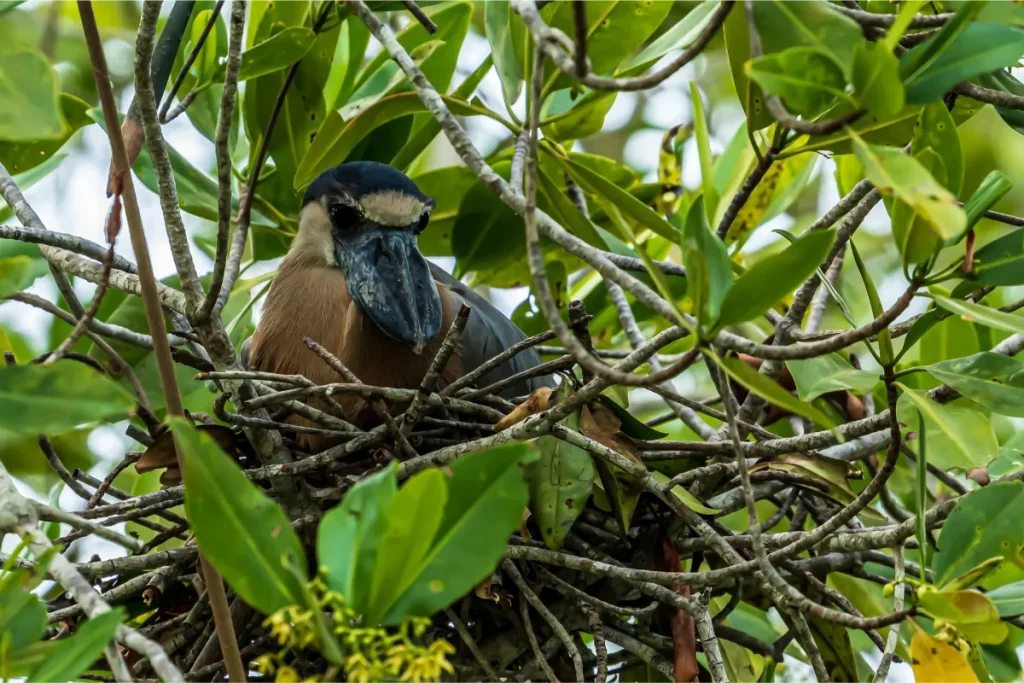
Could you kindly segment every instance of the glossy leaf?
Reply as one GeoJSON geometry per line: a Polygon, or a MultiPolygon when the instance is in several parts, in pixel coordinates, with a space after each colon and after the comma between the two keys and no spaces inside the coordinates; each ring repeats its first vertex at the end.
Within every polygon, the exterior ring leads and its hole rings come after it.
{"type": "MultiPolygon", "coordinates": [[[[64,146],[75,132],[93,121],[87,113],[89,106],[86,102],[67,93],[61,93],[58,100],[64,122],[60,135],[47,139],[37,139],[11,140],[0,137],[0,161],[11,173],[16,175],[45,166],[52,169],[52,165],[46,166],[51,162],[58,162],[63,156],[54,154],[64,146]]],[[[29,176],[17,177],[19,189],[27,190],[29,176]]]]}
{"type": "Polygon", "coordinates": [[[814,117],[835,101],[849,99],[844,90],[846,82],[842,70],[831,57],[815,48],[809,47],[793,47],[780,52],[766,55],[747,63],[746,70],[748,77],[758,83],[765,91],[782,99],[790,111],[803,116],[814,117]]]}
{"type": "MultiPolygon", "coordinates": [[[[690,509],[699,514],[708,515],[714,515],[722,511],[716,508],[711,508],[705,505],[695,496],[683,487],[678,485],[671,488],[671,493],[690,509]]],[[[660,472],[654,472],[653,475],[662,485],[668,484],[670,478],[660,472]]]]}
{"type": "Polygon", "coordinates": [[[1004,618],[1018,616],[1024,613],[1024,580],[1022,580],[996,588],[986,593],[988,597],[995,606],[998,612],[999,616],[1004,618]]]}
{"type": "Polygon", "coordinates": [[[596,399],[614,413],[621,423],[621,431],[630,438],[638,440],[655,440],[665,438],[669,434],[654,429],[643,422],[609,396],[601,395],[596,399]]]}
{"type": "Polygon", "coordinates": [[[4,576],[3,589],[0,593],[0,634],[8,638],[7,647],[14,650],[30,645],[44,636],[47,620],[47,613],[45,607],[36,594],[29,592],[32,587],[26,570],[15,570],[17,572],[4,576]]]}
{"type": "Polygon", "coordinates": [[[571,158],[555,157],[575,181],[587,192],[597,196],[611,203],[626,217],[633,219],[638,224],[667,239],[676,240],[676,229],[646,204],[587,166],[571,158]]]}
{"type": "MultiPolygon", "coordinates": [[[[921,104],[939,99],[951,88],[961,82],[969,80],[979,75],[1015,65],[1024,53],[1024,32],[1014,28],[983,22],[973,22],[966,26],[962,32],[926,67],[910,75],[905,81],[908,104],[921,104]]],[[[900,62],[909,62],[914,59],[916,51],[927,51],[930,47],[929,40],[909,51],[900,62]]],[[[938,35],[930,41],[938,40],[938,35]]]]}
{"type": "Polygon", "coordinates": [[[13,52],[0,56],[0,140],[9,141],[51,139],[60,137],[65,127],[58,100],[58,83],[52,68],[42,56],[33,52],[13,52]]]}
{"type": "Polygon", "coordinates": [[[723,301],[716,325],[720,327],[737,324],[756,318],[770,309],[811,275],[823,261],[834,239],[834,230],[824,230],[807,234],[781,252],[758,261],[733,282],[723,301]]]}
{"type": "Polygon", "coordinates": [[[510,23],[512,17],[510,3],[506,0],[496,0],[484,4],[484,20],[487,38],[490,45],[495,67],[501,81],[505,100],[511,104],[517,101],[522,90],[523,76],[511,42],[512,38],[510,23]]]}
{"type": "Polygon", "coordinates": [[[1016,562],[1024,548],[1024,527],[1019,523],[1024,516],[1024,483],[1018,482],[992,483],[970,493],[960,500],[945,522],[938,538],[939,551],[933,559],[932,564],[936,585],[942,587],[980,564],[994,557],[999,557],[1016,562]]]}
{"type": "Polygon", "coordinates": [[[389,467],[361,480],[346,493],[341,504],[324,515],[317,530],[317,556],[319,565],[326,570],[325,579],[329,587],[343,595],[351,608],[361,614],[366,612],[380,544],[388,528],[388,515],[397,491],[396,468],[389,467]]]}
{"type": "Polygon", "coordinates": [[[816,358],[784,361],[795,382],[798,394],[802,400],[811,401],[825,394],[835,391],[851,390],[861,394],[868,394],[879,382],[878,373],[854,368],[846,359],[835,352],[816,358]]]}
{"type": "Polygon", "coordinates": [[[549,122],[541,126],[545,137],[560,141],[567,141],[579,139],[598,133],[602,130],[606,116],[616,100],[617,91],[592,91],[573,102],[569,91],[563,89],[551,97],[549,103],[558,104],[560,99],[567,100],[561,104],[571,104],[567,110],[557,115],[552,115],[549,122]]]}
{"type": "MultiPolygon", "coordinates": [[[[337,112],[331,112],[321,126],[312,144],[302,159],[296,172],[294,186],[296,190],[304,188],[322,172],[345,161],[353,150],[371,133],[387,123],[406,116],[426,111],[422,102],[414,92],[397,94],[381,99],[350,121],[346,123],[337,112]]],[[[463,116],[481,115],[496,118],[490,110],[448,97],[442,96],[452,113],[463,116]]]]}
{"type": "MultiPolygon", "coordinates": [[[[460,277],[469,272],[486,272],[522,258],[525,253],[525,239],[522,219],[480,182],[476,182],[464,196],[452,229],[451,253],[456,259],[455,276],[460,277]]],[[[507,175],[508,164],[504,162],[495,166],[498,173],[507,175]]]]}
{"type": "Polygon", "coordinates": [[[170,425],[184,463],[183,480],[186,489],[185,508],[199,546],[206,557],[242,599],[267,616],[284,607],[304,604],[304,586],[294,570],[305,571],[304,553],[298,537],[284,511],[246,477],[241,468],[224,453],[209,436],[198,431],[182,419],[172,417],[170,425]]]}
{"type": "Polygon", "coordinates": [[[984,245],[975,252],[973,270],[970,276],[971,280],[981,285],[1011,286],[1024,284],[1024,230],[1016,229],[984,245]]]}
{"type": "Polygon", "coordinates": [[[856,22],[830,9],[827,3],[821,0],[812,0],[796,3],[779,0],[770,0],[754,4],[754,16],[762,41],[765,54],[770,54],[798,46],[813,48],[829,56],[848,76],[852,68],[852,62],[855,46],[864,42],[861,30],[856,22]]]}
{"type": "Polygon", "coordinates": [[[21,291],[31,284],[35,278],[35,268],[34,259],[26,255],[19,255],[0,259],[0,297],[5,297],[13,293],[21,291]]]}
{"type": "Polygon", "coordinates": [[[431,548],[431,543],[440,526],[447,498],[447,487],[444,476],[439,469],[430,469],[416,475],[404,484],[392,500],[387,515],[387,526],[377,552],[377,561],[370,588],[370,597],[365,616],[370,623],[378,623],[391,606],[417,578],[418,572],[431,548]]]}
{"type": "Polygon", "coordinates": [[[713,219],[719,206],[719,197],[713,181],[713,164],[710,141],[710,134],[705,115],[703,102],[695,82],[691,81],[690,86],[690,97],[694,112],[694,134],[697,144],[701,174],[701,186],[703,194],[703,202],[705,214],[709,222],[713,219]]]}
{"type": "Polygon", "coordinates": [[[750,131],[762,130],[775,122],[766,105],[764,94],[757,84],[750,81],[745,72],[745,65],[751,58],[749,29],[745,12],[736,12],[730,11],[723,25],[723,32],[729,65],[735,89],[746,117],[746,125],[750,131]]]}
{"type": "Polygon", "coordinates": [[[95,616],[82,623],[73,635],[57,642],[42,663],[27,676],[28,680],[59,683],[75,679],[82,673],[90,668],[113,638],[118,627],[125,618],[124,613],[118,608],[95,616]]]}
{"type": "Polygon", "coordinates": [[[973,642],[997,644],[1003,641],[1007,634],[1007,626],[999,620],[999,614],[994,604],[982,593],[975,590],[938,590],[933,587],[926,587],[918,592],[919,605],[928,614],[934,618],[950,623],[965,637],[973,642]]]}
{"type": "Polygon", "coordinates": [[[858,680],[857,666],[849,630],[834,622],[823,619],[808,619],[807,623],[831,680],[836,681],[853,681],[858,680]]]}
{"type": "Polygon", "coordinates": [[[1024,317],[996,310],[980,304],[935,295],[934,299],[937,304],[944,309],[960,316],[962,319],[996,329],[1004,330],[1013,333],[1024,334],[1024,317]]]}
{"type": "Polygon", "coordinates": [[[933,178],[918,161],[896,149],[865,144],[860,138],[853,134],[856,154],[864,166],[865,176],[881,191],[890,193],[913,208],[916,213],[924,218],[939,240],[961,233],[966,223],[966,216],[953,195],[933,178]]]}
{"type": "Polygon", "coordinates": [[[88,366],[72,361],[66,361],[48,365],[17,365],[0,368],[0,428],[27,434],[59,434],[84,424],[105,420],[123,419],[134,407],[134,399],[116,383],[88,366]]]}
{"type": "Polygon", "coordinates": [[[925,368],[933,377],[994,412],[1017,417],[1024,417],[1024,363],[1004,355],[990,352],[983,352],[966,358],[956,358],[931,365],[925,368]]]}
{"type": "Polygon", "coordinates": [[[654,62],[670,52],[688,47],[696,38],[707,24],[714,12],[718,7],[718,3],[714,0],[704,0],[690,11],[677,23],[654,40],[637,55],[627,63],[628,68],[649,64],[654,62]]]}
{"type": "Polygon", "coordinates": [[[882,43],[867,42],[858,44],[855,48],[852,75],[852,82],[858,103],[873,115],[882,118],[894,116],[902,110],[905,102],[905,93],[899,72],[899,61],[882,43]]]}
{"type": "Polygon", "coordinates": [[[442,520],[429,552],[415,568],[415,578],[408,590],[393,603],[383,619],[384,624],[397,624],[410,615],[429,616],[466,593],[492,572],[505,550],[508,533],[520,526],[528,498],[527,487],[523,480],[521,465],[533,459],[535,455],[526,444],[517,443],[497,447],[466,456],[451,463],[447,469],[448,497],[442,520]]]}
{"type": "Polygon", "coordinates": [[[724,244],[711,230],[706,221],[702,198],[698,198],[691,206],[682,229],[681,244],[683,251],[683,263],[687,271],[688,292],[699,324],[712,324],[719,318],[723,303],[732,285],[732,276],[730,260],[724,244]]]}
{"type": "MultiPolygon", "coordinates": [[[[536,441],[540,457],[527,468],[527,477],[530,493],[530,514],[541,530],[541,536],[548,547],[557,551],[563,547],[565,537],[588,501],[594,484],[595,470],[591,455],[584,449],[546,434],[536,441]]],[[[570,415],[561,423],[572,431],[579,431],[579,412],[570,415]]]]}
{"type": "Polygon", "coordinates": [[[923,416],[927,430],[928,460],[944,472],[954,469],[965,471],[986,465],[998,455],[998,444],[990,423],[985,415],[967,405],[941,404],[931,399],[925,391],[904,388],[897,405],[897,413],[901,422],[917,426],[917,414],[923,416]]]}
{"type": "Polygon", "coordinates": [[[238,81],[242,82],[289,67],[303,58],[313,44],[315,35],[309,28],[293,26],[284,29],[264,41],[242,53],[238,81]]]}
{"type": "Polygon", "coordinates": [[[813,405],[799,399],[788,392],[778,384],[737,358],[732,357],[714,360],[724,369],[731,379],[768,402],[796,414],[807,418],[820,425],[831,427],[833,422],[826,415],[813,405]]]}

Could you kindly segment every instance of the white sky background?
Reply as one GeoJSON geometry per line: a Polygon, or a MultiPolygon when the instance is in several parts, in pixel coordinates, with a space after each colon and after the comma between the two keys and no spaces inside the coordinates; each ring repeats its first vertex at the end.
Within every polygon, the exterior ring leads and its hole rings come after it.
{"type": "MultiPolygon", "coordinates": [[[[109,160],[109,143],[101,127],[92,124],[78,133],[81,145],[69,144],[61,151],[69,155],[54,172],[25,192],[26,197],[49,229],[81,236],[102,244],[104,222],[109,206],[105,191],[109,160]]],[[[650,94],[643,116],[649,127],[634,133],[625,145],[624,162],[645,175],[645,182],[656,178],[659,145],[664,132],[678,123],[691,123],[692,115],[688,86],[703,67],[701,58],[676,73],[650,94]]],[[[158,197],[136,179],[135,186],[156,274],[160,278],[174,273],[174,266],[164,230],[158,197]]],[[[163,128],[166,139],[196,167],[210,173],[215,166],[214,145],[195,130],[184,114],[163,128]]],[[[27,336],[38,349],[44,347],[48,338],[49,314],[19,303],[0,304],[0,322],[27,336]]],[[[127,450],[138,446],[123,434],[124,425],[94,430],[89,445],[100,458],[90,473],[101,479],[127,450]]],[[[740,107],[718,103],[710,115],[713,153],[721,152],[744,119],[740,107]]],[[[484,154],[489,153],[508,132],[503,126],[482,116],[465,121],[467,132],[484,154]]],[[[456,83],[473,70],[490,50],[484,38],[470,31],[459,59],[456,83]]],[[[617,130],[631,121],[638,99],[634,93],[620,93],[605,120],[605,130],[617,130]]],[[[743,251],[754,251],[780,238],[771,229],[791,227],[792,218],[784,214],[756,231],[743,251]]],[[[699,161],[694,138],[683,149],[683,183],[691,189],[700,185],[699,161]]],[[[819,198],[819,211],[823,213],[840,198],[831,175],[834,167],[830,160],[820,160],[817,172],[827,174],[819,198]]],[[[491,302],[508,315],[527,297],[528,288],[489,291],[491,302]]],[[[488,105],[502,111],[501,83],[493,69],[482,82],[478,93],[488,105]]],[[[105,44],[112,70],[131,64],[131,47],[119,40],[105,44]]],[[[104,557],[125,555],[123,548],[102,540],[89,539],[85,557],[95,552],[104,557]]],[[[437,167],[461,163],[444,139],[432,147],[437,167]]],[[[898,276],[879,283],[882,300],[888,303],[900,295],[906,284],[898,276]]],[[[865,221],[864,228],[873,232],[889,230],[889,221],[880,203],[865,221]]],[[[55,301],[57,293],[51,278],[40,278],[30,291],[55,301]]],[[[893,665],[890,681],[914,680],[909,665],[893,665]]],[[[812,678],[809,669],[792,660],[786,679],[812,678]]],[[[60,506],[72,510],[81,508],[84,502],[67,490],[61,495],[60,506]]],[[[127,231],[121,231],[116,251],[134,262],[127,231]]],[[[210,259],[193,245],[192,250],[199,272],[207,272],[212,266],[210,259]]],[[[78,279],[75,289],[87,300],[95,286],[78,279]]],[[[206,222],[184,213],[185,226],[191,230],[206,222]]],[[[126,110],[132,95],[132,87],[122,93],[121,110],[126,110]]],[[[445,258],[433,260],[450,271],[455,259],[445,258]]],[[[525,118],[524,97],[514,107],[518,116],[525,118]]],[[[20,485],[21,492],[41,500],[46,498],[20,485]]],[[[276,268],[276,263],[263,265],[260,270],[276,268]]],[[[12,550],[7,542],[2,549],[12,550]]]]}

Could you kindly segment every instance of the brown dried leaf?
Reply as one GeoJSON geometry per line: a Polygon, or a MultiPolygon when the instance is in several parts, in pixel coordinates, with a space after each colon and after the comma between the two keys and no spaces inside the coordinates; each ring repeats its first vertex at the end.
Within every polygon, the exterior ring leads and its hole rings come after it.
{"type": "MultiPolygon", "coordinates": [[[[619,522],[621,531],[624,536],[628,532],[633,514],[643,489],[633,477],[619,467],[595,457],[594,462],[600,476],[602,487],[613,513],[619,522]]],[[[637,455],[635,443],[620,430],[621,422],[613,412],[598,401],[583,407],[580,420],[580,430],[582,434],[632,460],[640,465],[644,465],[643,460],[637,455]]]]}
{"type": "MultiPolygon", "coordinates": [[[[170,430],[164,429],[153,441],[136,463],[135,468],[139,474],[163,468],[170,468],[177,469],[177,459],[173,440],[170,430]]],[[[212,438],[222,449],[231,454],[236,451],[234,446],[236,435],[230,428],[222,425],[211,425],[201,424],[196,426],[197,430],[202,431],[212,438]]]]}
{"type": "Polygon", "coordinates": [[[506,429],[520,422],[533,415],[544,411],[548,409],[550,403],[550,399],[554,390],[548,387],[542,387],[532,392],[529,397],[501,420],[493,426],[493,430],[496,432],[506,429]]]}

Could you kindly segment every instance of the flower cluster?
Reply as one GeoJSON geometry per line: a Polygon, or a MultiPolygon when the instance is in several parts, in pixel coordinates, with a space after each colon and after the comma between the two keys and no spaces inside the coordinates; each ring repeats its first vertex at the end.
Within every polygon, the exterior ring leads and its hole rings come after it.
{"type": "Polygon", "coordinates": [[[344,656],[344,668],[347,680],[360,683],[390,679],[420,683],[440,680],[443,673],[454,674],[454,669],[447,657],[456,651],[446,640],[438,639],[425,646],[421,643],[431,622],[427,618],[411,617],[402,622],[393,633],[382,627],[362,626],[358,614],[348,607],[342,595],[329,589],[319,577],[307,584],[321,614],[297,605],[286,607],[269,616],[263,624],[281,647],[280,652],[263,654],[253,662],[263,674],[276,674],[275,680],[281,683],[303,680],[295,669],[284,664],[288,649],[322,648],[324,637],[333,638],[344,656]]]}

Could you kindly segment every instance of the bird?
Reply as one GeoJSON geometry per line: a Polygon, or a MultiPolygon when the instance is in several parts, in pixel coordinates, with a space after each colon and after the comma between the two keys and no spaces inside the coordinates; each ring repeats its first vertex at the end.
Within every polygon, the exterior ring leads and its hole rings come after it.
{"type": "MultiPolygon", "coordinates": [[[[302,200],[298,230],[269,290],[255,331],[243,350],[243,364],[251,370],[302,375],[320,385],[344,380],[305,345],[305,337],[316,341],[342,361],[366,385],[401,388],[418,388],[460,307],[467,304],[471,311],[456,349],[437,381],[444,387],[527,337],[514,323],[481,296],[422,255],[416,240],[427,228],[436,200],[421,193],[416,184],[400,170],[375,161],[346,162],[322,173],[309,186],[302,200]]],[[[486,386],[541,364],[539,353],[531,346],[479,377],[476,386],[486,386]]],[[[360,397],[352,395],[334,395],[351,421],[364,428],[379,420],[360,397]]],[[[539,388],[556,386],[554,378],[549,375],[520,380],[496,393],[504,398],[524,396],[539,388]]],[[[327,443],[315,434],[299,434],[299,445],[314,451],[327,443]]],[[[311,424],[295,416],[291,417],[298,424],[311,424]]]]}

